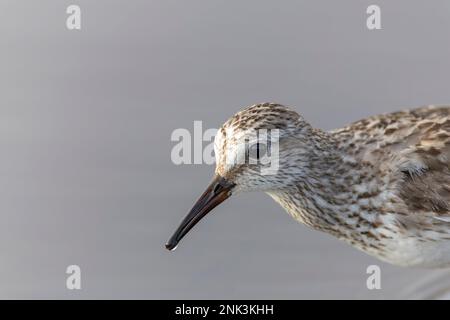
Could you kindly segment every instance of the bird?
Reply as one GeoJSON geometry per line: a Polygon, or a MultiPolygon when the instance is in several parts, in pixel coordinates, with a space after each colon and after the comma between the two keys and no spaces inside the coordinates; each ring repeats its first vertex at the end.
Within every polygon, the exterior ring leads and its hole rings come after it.
{"type": "Polygon", "coordinates": [[[232,195],[258,191],[269,195],[297,221],[313,229],[329,234],[382,261],[403,267],[441,268],[450,267],[450,106],[427,106],[371,116],[352,123],[342,128],[327,131],[315,128],[292,108],[276,103],[265,102],[250,106],[238,112],[222,125],[214,139],[216,166],[212,181],[165,245],[167,249],[174,250],[181,239],[209,212],[232,195]],[[277,132],[276,141],[248,138],[243,143],[242,138],[255,131],[277,132]],[[272,161],[277,163],[277,168],[269,173],[263,171],[271,164],[261,162],[264,154],[273,154],[272,161]]]}

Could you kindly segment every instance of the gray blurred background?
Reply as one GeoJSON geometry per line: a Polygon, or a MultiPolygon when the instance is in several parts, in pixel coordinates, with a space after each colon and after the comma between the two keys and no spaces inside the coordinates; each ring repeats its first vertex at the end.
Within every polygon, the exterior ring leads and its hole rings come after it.
{"type": "Polygon", "coordinates": [[[420,296],[428,282],[450,278],[445,271],[406,269],[384,264],[327,235],[310,230],[294,221],[265,194],[253,194],[232,198],[204,220],[184,240],[175,252],[167,252],[163,245],[209,181],[213,171],[213,165],[174,165],[170,159],[172,131],[177,128],[193,129],[193,120],[202,120],[204,128],[217,128],[230,116],[244,106],[264,101],[274,101],[292,106],[316,127],[331,129],[372,114],[428,104],[450,104],[449,76],[450,72],[450,1],[264,1],[258,0],[236,1],[200,0],[182,1],[34,1],[0,0],[0,298],[91,298],[210,299],[391,298],[420,296]],[[77,3],[82,9],[82,30],[69,32],[66,27],[66,7],[77,3]],[[382,30],[370,31],[366,28],[366,7],[374,2],[382,9],[382,30]],[[382,272],[382,290],[366,290],[366,267],[371,264],[380,265],[382,272]],[[80,265],[82,272],[82,290],[67,290],[65,269],[70,264],[80,265]]]}

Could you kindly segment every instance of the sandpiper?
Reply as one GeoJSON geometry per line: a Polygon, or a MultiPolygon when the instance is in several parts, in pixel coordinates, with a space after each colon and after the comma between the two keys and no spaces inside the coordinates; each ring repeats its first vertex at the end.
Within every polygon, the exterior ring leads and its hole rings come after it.
{"type": "Polygon", "coordinates": [[[450,106],[430,106],[374,116],[355,122],[341,129],[326,131],[314,128],[292,109],[276,103],[261,103],[249,107],[237,113],[226,122],[217,133],[214,144],[216,160],[215,177],[165,246],[171,251],[194,225],[216,206],[233,194],[248,191],[262,191],[267,193],[287,211],[294,219],[314,229],[328,233],[367,253],[387,262],[401,266],[450,267],[450,106]],[[230,158],[242,158],[245,149],[238,147],[236,137],[250,129],[279,129],[278,168],[275,174],[261,174],[261,163],[231,162],[230,158]]]}

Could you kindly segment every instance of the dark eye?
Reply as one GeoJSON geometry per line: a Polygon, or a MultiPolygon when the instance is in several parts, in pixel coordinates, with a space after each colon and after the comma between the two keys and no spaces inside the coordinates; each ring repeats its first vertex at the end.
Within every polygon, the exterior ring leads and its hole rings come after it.
{"type": "Polygon", "coordinates": [[[265,155],[267,151],[267,147],[266,144],[265,144],[258,142],[250,146],[249,151],[249,156],[250,158],[258,160],[265,155]]]}

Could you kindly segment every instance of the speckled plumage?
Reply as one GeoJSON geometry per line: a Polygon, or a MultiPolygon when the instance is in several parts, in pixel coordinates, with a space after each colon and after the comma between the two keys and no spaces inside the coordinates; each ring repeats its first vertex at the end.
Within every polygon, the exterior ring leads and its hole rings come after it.
{"type": "Polygon", "coordinates": [[[235,184],[232,192],[253,191],[265,191],[295,219],[313,228],[330,234],[384,261],[404,266],[443,267],[450,265],[450,107],[424,107],[412,110],[374,116],[355,122],[344,128],[327,132],[313,128],[299,115],[291,109],[278,104],[262,103],[247,108],[230,118],[218,132],[215,142],[216,160],[216,174],[235,184]],[[234,147],[237,135],[249,129],[275,129],[280,129],[279,152],[279,171],[274,175],[261,175],[256,164],[230,164],[229,157],[236,157],[234,147]]]}

